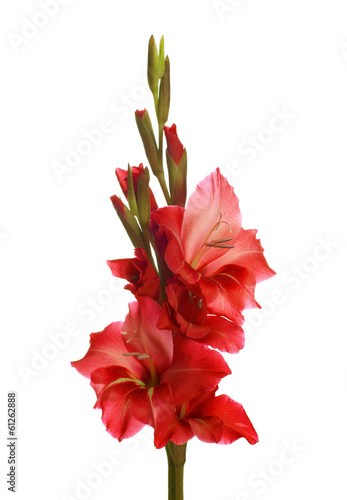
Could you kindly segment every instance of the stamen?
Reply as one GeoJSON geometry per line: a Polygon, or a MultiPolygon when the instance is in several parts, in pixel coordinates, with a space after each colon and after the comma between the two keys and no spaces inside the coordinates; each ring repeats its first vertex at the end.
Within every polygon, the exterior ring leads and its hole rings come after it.
{"type": "Polygon", "coordinates": [[[123,356],[137,356],[142,354],[139,352],[131,352],[129,353],[122,353],[123,356]]]}
{"type": "Polygon", "coordinates": [[[193,305],[192,293],[190,289],[188,293],[188,298],[191,305],[193,305]]]}
{"type": "Polygon", "coordinates": [[[138,337],[138,335],[133,335],[132,337],[126,340],[126,342],[127,344],[131,342],[134,338],[138,337]]]}
{"type": "Polygon", "coordinates": [[[215,245],[216,247],[220,248],[231,249],[236,247],[232,245],[228,245],[220,244],[219,245],[215,245]]]}
{"type": "Polygon", "coordinates": [[[200,298],[196,305],[196,308],[200,310],[202,309],[202,299],[200,298]]]}
{"type": "Polygon", "coordinates": [[[138,355],[137,354],[136,359],[141,360],[150,358],[150,355],[146,353],[142,353],[138,355]]]}
{"type": "MultiPolygon", "coordinates": [[[[230,241],[234,238],[226,238],[224,239],[220,239],[212,240],[208,242],[205,243],[205,246],[210,246],[212,247],[217,246],[221,246],[219,245],[230,241]]],[[[224,247],[227,248],[228,246],[224,247]]],[[[232,246],[231,248],[233,248],[232,246]]]]}

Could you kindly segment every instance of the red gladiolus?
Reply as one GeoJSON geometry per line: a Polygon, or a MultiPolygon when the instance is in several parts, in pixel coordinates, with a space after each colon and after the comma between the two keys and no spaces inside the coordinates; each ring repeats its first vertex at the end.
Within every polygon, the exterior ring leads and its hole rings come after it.
{"type": "Polygon", "coordinates": [[[154,129],[147,109],[135,111],[135,119],[149,165],[116,170],[116,175],[127,203],[114,194],[111,199],[117,214],[135,250],[135,257],[106,261],[113,275],[128,281],[124,288],[134,293],[136,301],[129,303],[129,312],[123,322],[114,322],[100,332],[91,334],[89,349],[83,358],[71,364],[88,379],[96,394],[95,408],[100,409],[107,431],[120,441],[134,435],[146,425],[154,428],[154,443],[157,448],[167,447],[169,500],[183,499],[183,471],[186,455],[186,443],[195,436],[203,442],[229,444],[243,437],[251,444],[258,442],[257,433],[242,406],[225,395],[215,396],[221,379],[230,374],[231,370],[219,351],[237,354],[245,345],[243,310],[259,306],[254,296],[256,284],[275,274],[268,265],[256,230],[242,229],[239,201],[227,180],[218,169],[199,183],[186,204],[188,155],[177,135],[176,125],[166,126],[170,104],[170,60],[165,54],[163,36],[158,49],[153,36],[149,40],[147,77],[154,101],[156,122],[154,129]],[[167,205],[159,209],[152,191],[150,170],[156,177],[167,205]],[[163,143],[164,132],[167,148],[163,143]]]}
{"type": "Polygon", "coordinates": [[[241,215],[238,204],[238,199],[234,193],[233,189],[218,169],[200,183],[188,201],[186,209],[175,206],[163,207],[152,213],[152,221],[164,231],[168,241],[165,253],[165,259],[169,268],[183,283],[191,285],[198,283],[206,299],[211,313],[224,316],[240,324],[243,322],[241,311],[249,307],[259,307],[254,297],[255,284],[275,274],[269,267],[264,257],[260,240],[256,239],[256,230],[245,230],[241,228],[241,215]]]}
{"type": "Polygon", "coordinates": [[[150,262],[143,248],[137,248],[135,251],[135,258],[129,259],[108,260],[107,263],[110,268],[113,275],[114,276],[125,279],[130,282],[124,288],[130,291],[135,295],[143,296],[147,296],[157,300],[159,295],[160,287],[160,281],[158,276],[150,262]]]}
{"type": "Polygon", "coordinates": [[[169,440],[178,445],[183,444],[195,436],[202,441],[209,443],[230,444],[243,436],[250,444],[254,444],[258,442],[258,436],[252,424],[242,406],[225,395],[214,397],[218,387],[212,391],[203,393],[190,401],[186,405],[176,408],[175,414],[169,415],[160,427],[160,429],[155,431],[155,446],[158,448],[165,446],[169,440]]]}
{"type": "Polygon", "coordinates": [[[160,328],[178,330],[187,336],[201,343],[209,345],[214,348],[231,353],[235,353],[244,347],[244,333],[241,326],[223,317],[211,314],[208,308],[206,299],[202,293],[198,283],[192,285],[186,286],[177,280],[171,280],[166,289],[167,300],[164,304],[163,312],[157,326],[160,328]]]}
{"type": "Polygon", "coordinates": [[[162,422],[175,413],[175,405],[180,405],[196,397],[202,392],[212,390],[222,378],[230,373],[230,369],[220,354],[190,340],[178,336],[173,339],[171,330],[158,330],[156,326],[161,312],[161,307],[149,297],[138,297],[138,301],[129,304],[129,313],[124,322],[112,323],[102,332],[91,334],[90,347],[84,358],[71,364],[82,374],[89,378],[97,396],[96,408],[102,408],[102,419],[108,431],[119,440],[132,436],[146,424],[153,426],[158,432],[162,432],[162,422]]]}

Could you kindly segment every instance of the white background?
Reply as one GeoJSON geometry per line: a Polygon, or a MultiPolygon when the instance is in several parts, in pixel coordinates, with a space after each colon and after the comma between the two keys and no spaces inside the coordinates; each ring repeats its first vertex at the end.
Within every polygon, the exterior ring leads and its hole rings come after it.
{"type": "Polygon", "coordinates": [[[1,318],[1,491],[12,498],[6,490],[7,457],[6,414],[7,391],[16,391],[18,401],[17,498],[21,500],[122,499],[164,499],[166,495],[166,452],[155,450],[150,432],[120,444],[106,432],[94,403],[94,392],[68,362],[81,358],[87,350],[90,332],[102,330],[109,322],[123,319],[132,294],[121,289],[124,283],[111,277],[105,260],[133,256],[131,247],[108,198],[119,191],[113,169],[146,161],[133,116],[134,109],[148,108],[153,118],[153,104],[145,85],[148,38],[164,34],[172,72],[172,98],[169,124],[175,122],[189,157],[189,193],[200,179],[219,166],[239,195],[244,228],[257,228],[269,263],[278,275],[257,288],[257,298],[264,308],[247,316],[247,345],[241,354],[227,357],[234,374],[223,381],[221,389],[244,406],[258,432],[261,442],[252,447],[243,439],[230,446],[207,445],[195,439],[188,444],[185,487],[186,500],[317,499],[345,497],[346,403],[345,241],[347,37],[347,6],[345,0],[285,0],[201,1],[155,1],[73,0],[62,2],[49,17],[42,16],[44,1],[7,0],[1,2],[1,192],[0,196],[1,318]],[[105,118],[112,130],[78,165],[58,178],[54,165],[66,163],[68,148],[76,149],[87,132],[98,127],[105,118]],[[245,154],[245,141],[257,136],[263,150],[245,154]],[[276,113],[288,114],[287,124],[275,120],[276,113]],[[103,462],[105,478],[96,474],[96,467],[103,462]],[[117,465],[110,462],[113,451],[118,451],[117,465]],[[273,133],[265,129],[274,124],[281,129],[273,133]],[[70,328],[75,337],[60,334],[70,328]],[[62,345],[52,349],[53,337],[62,345]],[[31,28],[27,21],[45,26],[31,28]],[[92,316],[92,299],[98,309],[92,316]]]}

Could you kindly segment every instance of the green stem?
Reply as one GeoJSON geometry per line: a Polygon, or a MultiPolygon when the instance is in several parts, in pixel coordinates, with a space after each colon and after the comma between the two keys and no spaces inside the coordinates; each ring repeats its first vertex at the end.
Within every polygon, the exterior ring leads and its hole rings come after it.
{"type": "Polygon", "coordinates": [[[175,500],[175,491],[176,487],[175,478],[175,468],[170,449],[170,442],[166,445],[166,450],[168,462],[168,500],[175,500]]]}
{"type": "Polygon", "coordinates": [[[183,500],[184,498],[183,484],[184,466],[186,459],[186,449],[187,443],[181,445],[177,445],[169,441],[166,447],[167,454],[168,458],[169,472],[169,480],[168,484],[169,488],[169,500],[183,500]]]}

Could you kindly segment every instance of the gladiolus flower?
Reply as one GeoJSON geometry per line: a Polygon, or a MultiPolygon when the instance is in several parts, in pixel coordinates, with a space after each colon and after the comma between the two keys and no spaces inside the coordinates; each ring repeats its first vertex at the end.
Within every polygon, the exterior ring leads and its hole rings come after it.
{"type": "Polygon", "coordinates": [[[202,441],[209,443],[230,444],[240,438],[244,437],[250,444],[254,444],[258,442],[258,436],[242,405],[234,401],[225,395],[215,396],[216,388],[212,391],[203,393],[189,402],[185,405],[177,408],[175,414],[169,415],[160,427],[160,429],[155,431],[155,447],[161,448],[171,441],[179,445],[183,444],[195,436],[202,441]]]}
{"type": "Polygon", "coordinates": [[[208,310],[206,298],[202,294],[201,289],[198,283],[186,286],[177,280],[171,280],[166,288],[167,301],[163,305],[163,311],[157,326],[158,328],[177,329],[188,337],[193,339],[199,342],[229,353],[235,353],[244,347],[244,333],[242,327],[235,323],[223,317],[212,314],[208,310]]]}
{"type": "Polygon", "coordinates": [[[194,398],[202,392],[212,390],[222,378],[230,373],[230,369],[220,354],[190,340],[178,336],[173,339],[171,330],[158,330],[156,326],[161,312],[161,307],[149,297],[138,297],[138,302],[129,303],[129,313],[123,323],[112,323],[102,332],[91,334],[90,347],[84,358],[71,364],[82,374],[89,378],[97,396],[96,408],[102,408],[102,419],[108,431],[119,440],[135,435],[146,423],[159,431],[164,420],[175,412],[175,405],[181,404],[194,398]]]}
{"type": "Polygon", "coordinates": [[[254,297],[255,284],[275,274],[269,267],[264,257],[260,240],[256,239],[256,230],[245,230],[241,228],[241,215],[237,199],[233,189],[218,169],[200,183],[188,201],[186,209],[176,206],[167,206],[154,211],[151,216],[153,223],[152,227],[160,227],[164,232],[168,241],[165,253],[165,259],[169,268],[184,284],[191,285],[198,283],[206,300],[211,313],[224,316],[240,324],[244,321],[240,312],[247,307],[259,307],[254,297]]]}
{"type": "Polygon", "coordinates": [[[124,288],[130,291],[135,295],[143,296],[147,296],[157,300],[159,295],[160,285],[159,277],[151,264],[143,248],[137,248],[135,251],[135,258],[130,259],[128,258],[124,259],[108,260],[107,263],[111,270],[113,276],[125,279],[129,282],[124,288]]]}

